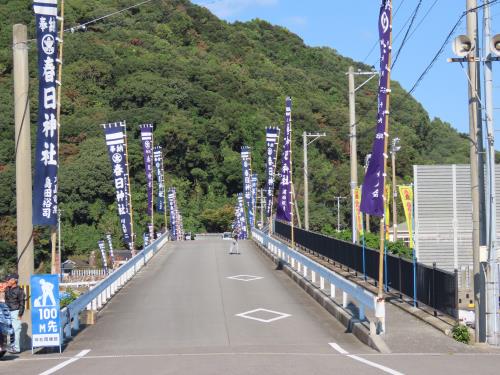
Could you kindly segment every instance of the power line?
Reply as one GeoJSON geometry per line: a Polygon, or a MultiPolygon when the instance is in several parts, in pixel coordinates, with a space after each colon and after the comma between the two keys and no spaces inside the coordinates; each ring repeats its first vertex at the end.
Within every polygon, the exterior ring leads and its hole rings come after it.
{"type": "Polygon", "coordinates": [[[411,18],[410,24],[409,25],[403,38],[403,40],[397,52],[393,62],[391,66],[391,70],[395,68],[394,67],[405,44],[408,38],[409,33],[415,20],[423,0],[419,0],[419,2],[416,7],[411,18]]]}
{"type": "MultiPolygon", "coordinates": [[[[437,52],[423,72],[418,78],[410,90],[409,89],[408,95],[411,95],[415,90],[424,78],[432,68],[434,64],[443,52],[445,47],[448,43],[465,16],[470,12],[473,12],[484,7],[484,4],[463,12],[456,23],[451,30],[445,39],[443,43],[437,52]]],[[[496,3],[500,0],[491,0],[489,4],[490,6],[496,3]]]]}
{"type": "Polygon", "coordinates": [[[95,19],[76,26],[71,27],[64,30],[66,32],[70,31],[73,32],[80,29],[84,29],[89,25],[105,19],[113,16],[127,11],[138,7],[151,2],[155,0],[146,0],[139,3],[130,6],[125,8],[108,14],[97,18],[95,19]]]}

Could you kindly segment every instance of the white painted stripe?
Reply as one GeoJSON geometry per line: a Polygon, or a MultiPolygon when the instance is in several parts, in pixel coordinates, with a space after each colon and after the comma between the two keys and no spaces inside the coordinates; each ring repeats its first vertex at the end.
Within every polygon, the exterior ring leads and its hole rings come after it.
{"type": "Polygon", "coordinates": [[[387,373],[394,375],[405,375],[402,373],[387,367],[368,360],[358,356],[350,354],[338,345],[339,344],[333,343],[329,343],[330,346],[341,354],[372,367],[376,368],[387,373]]]}
{"type": "Polygon", "coordinates": [[[46,15],[57,16],[57,8],[55,7],[53,7],[37,6],[35,4],[34,8],[33,6],[35,14],[40,15],[46,15]]]}
{"type": "Polygon", "coordinates": [[[39,374],[40,375],[48,375],[52,374],[70,364],[77,361],[83,357],[91,351],[90,349],[86,349],[88,350],[83,350],[74,357],[68,360],[63,362],[56,366],[44,372],[39,374]]]}
{"type": "Polygon", "coordinates": [[[113,145],[124,144],[124,141],[122,140],[117,140],[113,141],[108,141],[107,140],[106,145],[113,145]]]}
{"type": "Polygon", "coordinates": [[[106,138],[107,140],[118,139],[123,138],[124,134],[123,132],[118,132],[114,133],[106,134],[106,138]]]}

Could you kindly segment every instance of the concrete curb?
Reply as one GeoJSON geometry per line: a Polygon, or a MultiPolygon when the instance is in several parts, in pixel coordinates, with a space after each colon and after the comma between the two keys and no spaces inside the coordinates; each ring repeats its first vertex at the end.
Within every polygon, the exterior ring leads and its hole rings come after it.
{"type": "Polygon", "coordinates": [[[351,316],[348,312],[338,305],[314,285],[295,271],[290,266],[283,264],[279,258],[272,254],[259,243],[254,242],[261,251],[265,255],[269,258],[294,281],[329,313],[346,327],[347,332],[352,333],[358,340],[383,354],[389,354],[391,351],[383,339],[378,335],[371,335],[369,328],[362,324],[358,319],[351,316]]]}

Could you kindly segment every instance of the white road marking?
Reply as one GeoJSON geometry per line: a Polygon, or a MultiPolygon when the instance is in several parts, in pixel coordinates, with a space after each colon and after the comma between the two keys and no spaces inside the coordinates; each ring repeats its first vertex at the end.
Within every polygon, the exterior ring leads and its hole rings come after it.
{"type": "Polygon", "coordinates": [[[376,363],[355,355],[350,354],[338,345],[339,344],[333,343],[329,343],[330,346],[334,349],[341,354],[346,356],[350,358],[363,363],[372,367],[378,368],[378,369],[390,374],[395,375],[405,375],[402,373],[382,365],[376,363]]]}
{"type": "Polygon", "coordinates": [[[291,314],[288,314],[275,311],[262,308],[257,309],[238,314],[234,315],[244,318],[254,320],[265,323],[269,323],[274,321],[292,316],[291,314]],[[251,316],[252,313],[256,313],[259,312],[266,312],[268,313],[277,315],[276,317],[268,319],[259,318],[254,316],[251,316]]]}
{"type": "Polygon", "coordinates": [[[72,363],[77,361],[83,357],[91,351],[90,349],[86,349],[88,350],[83,350],[75,356],[68,360],[63,362],[58,365],[39,374],[40,375],[48,375],[52,374],[66,366],[72,363]]]}

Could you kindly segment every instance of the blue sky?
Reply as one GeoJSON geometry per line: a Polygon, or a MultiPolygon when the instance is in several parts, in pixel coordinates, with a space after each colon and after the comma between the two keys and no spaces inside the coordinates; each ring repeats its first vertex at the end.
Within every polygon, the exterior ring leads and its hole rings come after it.
{"type": "MultiPolygon", "coordinates": [[[[243,21],[259,18],[284,27],[297,34],[310,46],[325,46],[333,48],[341,54],[377,67],[379,53],[378,46],[373,48],[378,39],[377,19],[380,1],[376,0],[193,0],[194,3],[205,6],[218,16],[230,22],[243,21]]],[[[465,9],[466,0],[423,0],[413,29],[420,23],[405,45],[392,72],[392,79],[399,81],[406,90],[410,89],[430,62],[465,9]]],[[[446,59],[453,56],[450,45],[446,45],[444,52],[414,92],[416,99],[421,102],[431,117],[438,117],[447,122],[460,131],[468,133],[467,79],[463,69],[459,63],[448,63],[446,59]]],[[[397,50],[401,44],[408,21],[417,5],[419,0],[394,0],[393,39],[393,51],[397,50]]],[[[500,115],[500,62],[495,62],[494,67],[494,101],[496,124],[500,115]]],[[[491,7],[493,34],[500,33],[500,2],[491,7]]],[[[465,34],[465,17],[454,35],[465,34]]],[[[500,144],[497,140],[496,145],[498,150],[500,144]]],[[[500,133],[496,133],[496,137],[500,139],[500,133]]]]}

